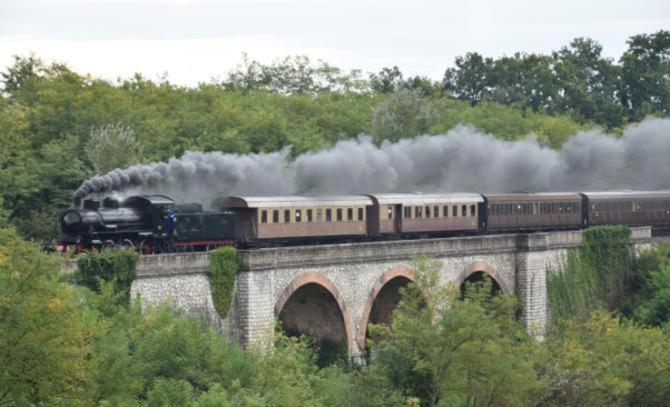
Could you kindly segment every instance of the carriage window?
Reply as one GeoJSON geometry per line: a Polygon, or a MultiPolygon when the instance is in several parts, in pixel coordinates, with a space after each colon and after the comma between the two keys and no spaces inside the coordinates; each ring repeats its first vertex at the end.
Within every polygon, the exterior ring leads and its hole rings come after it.
{"type": "Polygon", "coordinates": [[[312,209],[307,209],[307,222],[311,222],[313,221],[312,216],[313,212],[312,214],[312,209]]]}
{"type": "Polygon", "coordinates": [[[321,209],[317,209],[316,214],[316,221],[318,222],[322,222],[323,220],[323,210],[321,209]]]}
{"type": "Polygon", "coordinates": [[[332,219],[332,210],[331,208],[327,208],[326,211],[326,217],[325,221],[328,222],[330,222],[332,219]]]}
{"type": "Polygon", "coordinates": [[[403,217],[406,219],[410,219],[411,217],[411,207],[407,206],[404,206],[403,209],[403,217]]]}
{"type": "Polygon", "coordinates": [[[267,210],[262,210],[261,213],[261,223],[267,223],[267,210]]]}
{"type": "Polygon", "coordinates": [[[465,217],[466,215],[467,217],[467,207],[466,205],[462,205],[461,208],[461,216],[465,217]]]}
{"type": "Polygon", "coordinates": [[[358,208],[358,220],[361,221],[362,221],[364,217],[363,214],[363,208],[358,208]]]}
{"type": "Polygon", "coordinates": [[[341,222],[342,220],[342,216],[343,212],[341,208],[337,208],[336,211],[336,218],[338,222],[341,222]]]}
{"type": "Polygon", "coordinates": [[[290,223],[290,210],[286,209],[288,210],[284,210],[284,223],[290,223]]]}
{"type": "Polygon", "coordinates": [[[273,210],[273,223],[279,223],[279,210],[273,210]]]}
{"type": "Polygon", "coordinates": [[[439,206],[435,205],[434,207],[433,205],[433,216],[435,217],[439,217],[440,212],[439,211],[439,206]]]}
{"type": "Polygon", "coordinates": [[[444,206],[443,207],[443,217],[448,217],[448,206],[446,205],[444,206]]]}
{"type": "Polygon", "coordinates": [[[353,208],[347,208],[347,220],[352,221],[354,220],[353,213],[353,208]]]}
{"type": "Polygon", "coordinates": [[[470,208],[470,216],[474,217],[475,215],[476,210],[476,206],[475,205],[471,205],[470,208]]]}
{"type": "Polygon", "coordinates": [[[388,219],[393,219],[393,208],[392,206],[388,206],[387,211],[387,215],[388,219]]]}
{"type": "Polygon", "coordinates": [[[300,223],[301,221],[301,211],[300,209],[296,209],[295,212],[295,221],[296,223],[300,223]]]}
{"type": "Polygon", "coordinates": [[[425,215],[427,218],[431,217],[431,207],[429,206],[425,206],[425,215]]]}
{"type": "Polygon", "coordinates": [[[421,218],[422,216],[422,207],[418,206],[416,207],[415,208],[415,218],[421,218]]]}
{"type": "Polygon", "coordinates": [[[455,206],[452,206],[452,217],[457,217],[458,215],[458,209],[457,205],[453,205],[455,206]]]}

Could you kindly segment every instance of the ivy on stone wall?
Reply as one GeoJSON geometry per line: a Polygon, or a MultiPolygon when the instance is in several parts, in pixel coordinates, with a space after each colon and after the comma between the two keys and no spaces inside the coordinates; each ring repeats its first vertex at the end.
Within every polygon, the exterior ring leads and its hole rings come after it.
{"type": "Polygon", "coordinates": [[[75,280],[77,284],[83,285],[95,291],[99,291],[101,280],[114,283],[115,291],[123,294],[123,300],[129,301],[130,297],[130,287],[135,277],[135,271],[138,255],[135,251],[116,249],[97,252],[84,253],[78,257],[78,269],[75,274],[75,280]]]}
{"type": "Polygon", "coordinates": [[[237,256],[237,250],[233,247],[227,246],[212,251],[210,254],[210,284],[213,302],[216,309],[221,319],[223,319],[227,316],[231,304],[236,276],[239,270],[239,264],[237,256]]]}
{"type": "Polygon", "coordinates": [[[626,308],[629,301],[631,248],[630,247],[630,229],[624,226],[617,225],[589,228],[583,232],[583,246],[568,253],[563,271],[549,271],[547,278],[547,292],[551,308],[552,318],[555,323],[568,318],[587,319],[595,309],[621,310],[626,308]]]}

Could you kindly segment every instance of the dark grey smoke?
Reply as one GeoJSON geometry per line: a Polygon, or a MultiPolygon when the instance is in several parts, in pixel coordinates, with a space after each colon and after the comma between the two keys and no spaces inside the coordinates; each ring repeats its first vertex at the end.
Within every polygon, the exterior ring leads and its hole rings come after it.
{"type": "Polygon", "coordinates": [[[505,142],[466,126],[458,126],[444,135],[419,137],[375,146],[367,136],[340,142],[330,148],[305,154],[290,162],[287,151],[241,156],[231,154],[188,152],[178,159],[174,158],[167,162],[135,166],[92,178],[81,185],[74,195],[80,198],[92,193],[120,192],[124,195],[136,193],[163,193],[181,201],[199,201],[207,204],[215,197],[238,194],[266,195],[304,193],[348,193],[414,191],[439,192],[459,191],[484,192],[635,189],[660,189],[670,187],[670,119],[649,119],[639,124],[628,126],[621,137],[614,137],[595,130],[575,134],[559,151],[542,146],[532,137],[516,142],[505,142]]]}

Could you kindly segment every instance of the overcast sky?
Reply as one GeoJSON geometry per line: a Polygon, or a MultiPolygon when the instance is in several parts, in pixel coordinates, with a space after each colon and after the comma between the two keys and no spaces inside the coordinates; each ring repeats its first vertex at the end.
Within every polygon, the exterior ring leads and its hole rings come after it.
{"type": "Polygon", "coordinates": [[[517,51],[546,53],[559,48],[578,36],[592,37],[603,45],[605,54],[617,59],[626,47],[625,42],[630,35],[670,29],[670,0],[605,1],[575,0],[560,1],[534,0],[353,1],[289,0],[172,0],[0,0],[0,71],[12,63],[12,54],[27,55],[32,52],[44,60],[64,62],[77,71],[112,80],[139,72],[154,80],[167,71],[170,82],[192,85],[222,76],[240,62],[242,51],[263,62],[290,54],[309,55],[313,60],[321,59],[345,69],[359,68],[365,71],[376,71],[385,66],[397,65],[407,75],[426,75],[437,80],[457,56],[473,50],[488,56],[499,56],[517,51]]]}

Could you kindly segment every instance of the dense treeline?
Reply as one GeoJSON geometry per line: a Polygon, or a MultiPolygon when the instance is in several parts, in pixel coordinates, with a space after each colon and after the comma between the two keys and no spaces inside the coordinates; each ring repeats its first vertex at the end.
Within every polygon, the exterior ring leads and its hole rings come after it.
{"type": "MultiPolygon", "coordinates": [[[[519,299],[506,295],[491,296],[491,279],[473,284],[464,293],[436,284],[439,265],[426,257],[416,261],[417,284],[407,286],[390,326],[372,326],[367,366],[350,365],[344,360],[326,367],[317,366],[317,353],[307,338],[289,338],[277,332],[273,353],[259,349],[242,350],[196,318],[181,316],[167,306],[140,311],[139,304],[127,302],[127,265],[135,259],[132,253],[106,252],[81,261],[87,264],[81,273],[58,275],[58,257],[48,256],[9,229],[0,230],[0,405],[124,405],[257,406],[268,405],[353,406],[514,405],[556,406],[569,405],[666,405],[670,392],[670,332],[667,327],[670,316],[670,260],[668,248],[648,252],[631,265],[638,279],[629,292],[634,319],[623,318],[621,310],[606,311],[607,304],[581,316],[561,318],[554,333],[543,342],[531,340],[517,317],[519,299]],[[117,264],[121,273],[117,280],[108,265],[117,264]]],[[[608,253],[601,240],[593,240],[592,255],[608,253]]]]}
{"type": "Polygon", "coordinates": [[[628,41],[628,47],[617,63],[602,55],[602,46],[593,40],[586,38],[576,38],[570,45],[548,55],[518,53],[496,59],[484,57],[477,53],[469,53],[456,59],[454,68],[447,69],[442,84],[442,88],[451,92],[460,99],[469,101],[473,106],[485,100],[551,114],[567,114],[579,121],[592,121],[610,128],[620,127],[630,121],[637,121],[648,115],[667,116],[670,112],[670,31],[660,31],[653,34],[633,35],[628,41]]]}

